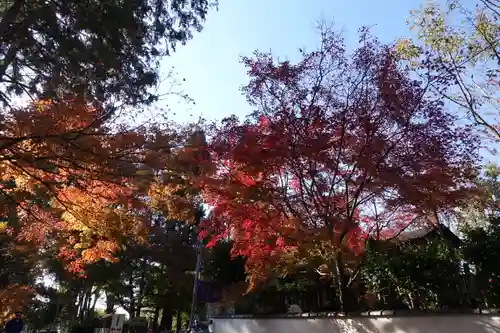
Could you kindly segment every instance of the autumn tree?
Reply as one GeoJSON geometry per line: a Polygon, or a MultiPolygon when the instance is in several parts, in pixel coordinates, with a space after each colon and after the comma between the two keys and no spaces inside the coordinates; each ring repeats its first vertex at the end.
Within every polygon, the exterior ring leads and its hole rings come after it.
{"type": "Polygon", "coordinates": [[[6,319],[11,316],[14,311],[25,310],[34,299],[35,293],[32,287],[39,272],[36,266],[36,255],[32,255],[35,249],[27,244],[20,244],[13,242],[13,236],[3,233],[0,229],[0,322],[0,326],[4,324],[6,319]]]}
{"type": "Polygon", "coordinates": [[[499,96],[499,75],[498,68],[500,64],[500,7],[496,1],[486,0],[470,1],[448,0],[443,2],[430,2],[411,12],[411,16],[408,24],[417,36],[417,40],[401,39],[396,46],[397,51],[407,59],[410,59],[419,74],[424,76],[433,75],[433,80],[429,83],[433,90],[453,105],[466,112],[467,116],[482,130],[495,140],[500,139],[500,133],[498,127],[500,111],[499,96]]]}
{"type": "Polygon", "coordinates": [[[99,309],[95,306],[99,297],[106,299],[106,313],[112,313],[118,305],[124,308],[132,318],[141,317],[148,317],[155,333],[160,327],[168,329],[172,327],[174,314],[188,312],[193,285],[193,272],[196,260],[193,243],[197,241],[194,226],[191,221],[168,221],[158,213],[153,213],[149,222],[147,242],[141,242],[131,239],[122,242],[119,250],[113,255],[119,260],[114,262],[102,260],[85,266],[85,279],[65,269],[65,262],[57,258],[58,244],[52,244],[46,247],[38,263],[43,268],[44,276],[50,276],[55,283],[50,287],[38,285],[33,289],[45,300],[28,308],[27,320],[39,329],[51,327],[51,324],[74,326],[91,325],[99,309]]]}
{"type": "MultiPolygon", "coordinates": [[[[202,175],[206,145],[203,132],[188,125],[175,125],[156,121],[142,124],[130,124],[117,117],[100,117],[105,110],[78,98],[61,100],[43,100],[15,109],[4,110],[0,124],[0,249],[0,290],[23,306],[36,295],[50,299],[29,307],[28,315],[38,327],[44,327],[51,319],[66,324],[76,321],[82,323],[92,319],[95,314],[97,298],[105,293],[111,310],[117,305],[123,305],[135,317],[152,310],[158,323],[167,325],[172,322],[172,312],[187,310],[188,302],[171,302],[178,297],[188,301],[192,288],[192,277],[195,261],[192,243],[196,241],[193,225],[198,213],[199,191],[194,185],[194,175],[202,175]],[[34,278],[48,275],[55,279],[57,289],[39,286],[34,278]],[[175,228],[167,227],[166,221],[175,221],[175,228]],[[14,291],[19,291],[19,298],[12,296],[14,291]]],[[[4,302],[0,310],[4,311],[11,303],[4,302]]]]}
{"type": "Polygon", "coordinates": [[[115,103],[130,105],[153,102],[157,96],[150,88],[159,82],[159,59],[175,50],[176,45],[186,43],[192,36],[192,30],[200,30],[211,6],[216,5],[216,1],[205,0],[183,1],[145,0],[124,3],[116,0],[103,2],[85,1],[36,1],[14,0],[2,2],[0,6],[0,53],[2,57],[0,64],[0,101],[5,105],[11,105],[13,97],[20,95],[35,98],[54,98],[77,92],[86,97],[94,99],[111,106],[115,103]]]}
{"type": "Polygon", "coordinates": [[[32,289],[26,286],[20,285],[10,285],[6,288],[0,289],[0,299],[1,303],[0,314],[0,322],[5,323],[7,320],[12,318],[13,311],[21,311],[18,309],[22,309],[34,298],[34,293],[32,289]]]}
{"type": "MultiPolygon", "coordinates": [[[[173,199],[180,205],[184,199],[177,199],[175,193],[157,200],[151,193],[152,189],[165,193],[162,188],[175,186],[186,181],[181,175],[166,177],[175,173],[175,169],[182,173],[181,169],[176,167],[176,156],[186,139],[167,127],[142,125],[134,126],[111,122],[100,117],[102,110],[89,105],[78,99],[68,99],[64,101],[41,101],[2,115],[0,149],[1,186],[0,191],[0,212],[4,220],[4,232],[14,234],[17,239],[43,245],[49,240],[58,246],[60,259],[66,261],[68,269],[77,272],[86,264],[103,259],[111,261],[115,260],[112,253],[116,252],[123,241],[130,239],[146,241],[151,205],[163,201],[163,205],[157,208],[167,216],[175,214],[165,202],[173,199]]],[[[183,196],[188,202],[190,196],[183,196]]]]}
{"type": "Polygon", "coordinates": [[[431,94],[428,82],[414,80],[389,47],[381,45],[363,29],[360,34],[360,47],[348,55],[341,36],[325,28],[321,33],[321,44],[317,50],[302,53],[302,59],[296,63],[275,60],[270,54],[256,52],[253,58],[243,58],[251,81],[243,90],[255,111],[242,124],[234,116],[224,120],[212,137],[211,147],[218,170],[209,177],[201,177],[199,182],[207,203],[215,207],[200,236],[210,238],[210,245],[228,237],[233,239],[232,255],[245,257],[251,286],[272,274],[284,275],[293,267],[314,266],[320,275],[330,276],[337,287],[341,309],[347,307],[349,288],[357,278],[366,237],[389,239],[420,224],[435,223],[440,212],[454,207],[467,198],[470,183],[476,172],[475,164],[478,144],[469,127],[456,124],[455,118],[444,110],[442,101],[431,94]]]}

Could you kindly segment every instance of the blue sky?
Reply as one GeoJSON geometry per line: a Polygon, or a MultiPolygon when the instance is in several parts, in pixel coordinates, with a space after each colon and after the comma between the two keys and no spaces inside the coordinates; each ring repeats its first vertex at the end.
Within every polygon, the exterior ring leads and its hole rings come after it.
{"type": "MultiPolygon", "coordinates": [[[[220,119],[235,113],[241,117],[252,111],[238,89],[248,81],[244,66],[239,62],[240,56],[249,55],[255,50],[266,51],[272,50],[274,55],[292,60],[297,59],[298,48],[311,49],[317,45],[318,37],[315,26],[318,21],[334,22],[335,27],[344,31],[347,44],[351,48],[356,45],[358,29],[364,25],[371,26],[373,33],[383,42],[389,43],[400,37],[409,37],[409,31],[406,21],[411,9],[419,8],[425,0],[347,0],[220,0],[219,10],[209,13],[203,32],[195,34],[194,38],[176,51],[173,55],[164,59],[161,64],[163,73],[174,67],[179,79],[186,78],[183,88],[197,103],[193,106],[175,103],[168,105],[172,110],[172,119],[179,121],[195,121],[200,115],[209,120],[220,119]]],[[[124,313],[124,309],[119,308],[118,313],[124,313]]],[[[98,305],[105,306],[101,299],[98,305]]]]}
{"type": "Polygon", "coordinates": [[[239,89],[248,79],[243,65],[238,62],[241,55],[250,55],[256,49],[263,51],[270,51],[281,58],[296,59],[298,47],[311,49],[317,45],[318,37],[315,25],[318,20],[335,23],[335,27],[344,30],[348,46],[355,46],[358,28],[364,25],[373,26],[372,32],[384,42],[391,42],[395,39],[410,34],[405,22],[411,8],[419,8],[422,2],[418,0],[383,0],[379,1],[359,0],[301,0],[220,0],[219,10],[210,13],[203,31],[196,34],[194,38],[170,57],[164,59],[161,65],[164,73],[174,66],[179,78],[186,78],[183,88],[195,101],[196,105],[192,107],[182,104],[169,105],[176,114],[173,119],[183,121],[195,120],[201,115],[207,119],[218,119],[233,114],[243,116],[251,111],[239,89]]]}
{"type": "MultiPolygon", "coordinates": [[[[172,109],[172,119],[179,121],[195,121],[200,115],[209,120],[219,119],[234,114],[243,117],[251,110],[238,89],[248,81],[244,66],[239,62],[240,56],[251,55],[254,50],[267,51],[272,50],[274,55],[292,60],[297,59],[298,48],[311,49],[317,45],[318,37],[315,27],[318,21],[334,22],[336,28],[344,30],[348,48],[356,45],[358,29],[363,25],[372,26],[372,31],[382,42],[390,42],[399,37],[408,36],[409,32],[405,22],[410,10],[420,6],[421,0],[307,0],[220,0],[219,10],[209,13],[203,32],[195,34],[194,38],[184,46],[178,48],[173,55],[164,59],[161,64],[161,71],[167,73],[173,66],[179,79],[186,78],[182,88],[197,102],[194,106],[175,102],[167,106],[172,109]]],[[[104,308],[104,298],[98,300],[98,307],[104,308]]],[[[45,277],[44,282],[51,284],[51,278],[45,277]]],[[[126,313],[120,307],[117,313],[126,313]]],[[[167,82],[163,89],[169,88],[167,82]]]]}
{"type": "MultiPolygon", "coordinates": [[[[372,31],[381,41],[390,43],[399,37],[408,36],[409,32],[405,22],[410,10],[420,6],[421,0],[348,0],[224,0],[220,0],[219,10],[209,13],[203,32],[195,34],[194,38],[184,46],[178,48],[176,52],[162,61],[161,70],[166,73],[174,66],[179,79],[186,78],[182,89],[196,101],[195,106],[173,103],[168,106],[173,110],[172,119],[179,121],[195,121],[200,115],[210,121],[234,114],[243,117],[251,111],[239,89],[248,79],[244,66],[239,62],[240,56],[251,55],[254,50],[267,51],[271,50],[274,55],[292,60],[298,59],[298,48],[311,49],[317,46],[318,36],[315,27],[318,21],[333,22],[336,28],[344,30],[348,48],[356,45],[358,29],[363,25],[372,26],[372,31]]],[[[104,307],[104,299],[99,299],[98,307],[104,307]]],[[[126,313],[120,307],[117,313],[126,313]]],[[[168,89],[167,82],[163,90],[168,89]]]]}
{"type": "MultiPolygon", "coordinates": [[[[298,59],[298,48],[311,49],[318,45],[318,34],[315,28],[318,21],[334,22],[334,27],[343,31],[349,49],[356,47],[358,29],[364,25],[371,27],[371,32],[383,42],[390,43],[401,37],[410,37],[410,31],[406,21],[410,14],[410,10],[419,8],[428,0],[307,0],[220,0],[219,10],[209,13],[204,29],[185,45],[178,47],[177,51],[162,61],[161,66],[162,72],[168,72],[173,66],[178,79],[185,79],[183,90],[195,100],[195,106],[184,103],[168,103],[168,107],[172,109],[171,119],[182,122],[196,121],[200,116],[208,120],[220,119],[233,114],[243,117],[252,111],[240,91],[240,87],[249,81],[244,67],[239,60],[242,55],[251,55],[254,50],[271,51],[276,56],[292,60],[298,59]]],[[[498,163],[498,159],[483,151],[484,162],[494,161],[498,163]]]]}

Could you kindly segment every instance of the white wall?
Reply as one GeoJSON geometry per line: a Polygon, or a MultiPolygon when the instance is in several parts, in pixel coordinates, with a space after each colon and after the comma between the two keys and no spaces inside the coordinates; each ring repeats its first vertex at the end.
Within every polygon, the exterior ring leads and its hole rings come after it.
{"type": "Polygon", "coordinates": [[[489,315],[469,314],[460,315],[405,316],[393,316],[389,317],[381,316],[370,317],[342,318],[337,317],[325,318],[247,318],[243,319],[235,318],[212,318],[212,332],[217,333],[500,333],[500,314],[489,315]]]}

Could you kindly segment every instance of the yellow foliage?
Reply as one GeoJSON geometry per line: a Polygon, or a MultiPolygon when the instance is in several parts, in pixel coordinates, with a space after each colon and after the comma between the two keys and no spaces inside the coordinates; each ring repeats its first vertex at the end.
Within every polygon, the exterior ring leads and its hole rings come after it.
{"type": "Polygon", "coordinates": [[[419,57],[420,53],[419,49],[409,40],[405,38],[402,38],[397,41],[395,45],[395,49],[396,53],[404,59],[407,60],[413,60],[419,57]]]}
{"type": "Polygon", "coordinates": [[[189,184],[177,184],[173,183],[164,185],[154,184],[151,186],[148,194],[151,199],[151,206],[155,209],[161,211],[164,216],[168,219],[191,222],[194,218],[197,206],[196,203],[196,198],[188,192],[190,188],[189,184]]]}
{"type": "Polygon", "coordinates": [[[176,149],[184,136],[167,127],[163,128],[153,125],[129,126],[103,122],[102,111],[89,105],[82,100],[68,99],[61,101],[39,101],[9,112],[0,123],[0,131],[5,139],[0,151],[0,218],[8,218],[8,223],[0,223],[0,231],[10,226],[18,240],[31,242],[40,246],[50,238],[59,245],[59,257],[73,270],[78,271],[83,265],[103,259],[114,260],[113,254],[120,246],[120,242],[130,239],[141,242],[146,240],[152,210],[160,210],[169,219],[192,221],[197,206],[195,189],[190,180],[193,166],[193,161],[203,162],[205,139],[201,130],[190,136],[184,149],[176,149]]]}

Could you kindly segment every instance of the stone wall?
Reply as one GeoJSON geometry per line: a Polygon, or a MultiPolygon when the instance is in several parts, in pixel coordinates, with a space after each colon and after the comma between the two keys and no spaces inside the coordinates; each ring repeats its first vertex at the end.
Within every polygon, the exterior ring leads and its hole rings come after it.
{"type": "Polygon", "coordinates": [[[387,315],[382,312],[347,317],[334,314],[323,314],[275,317],[259,317],[244,316],[216,317],[212,318],[211,332],[216,333],[500,333],[500,312],[496,310],[484,310],[466,313],[430,314],[418,314],[412,313],[387,315]]]}

